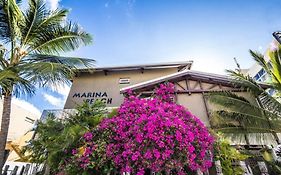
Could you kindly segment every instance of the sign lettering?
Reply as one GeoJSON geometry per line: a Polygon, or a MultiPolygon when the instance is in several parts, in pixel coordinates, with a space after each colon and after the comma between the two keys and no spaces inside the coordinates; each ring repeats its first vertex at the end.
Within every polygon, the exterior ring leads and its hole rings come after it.
{"type": "Polygon", "coordinates": [[[87,102],[91,104],[98,100],[99,100],[105,103],[106,104],[112,104],[112,98],[109,98],[107,94],[107,92],[75,92],[72,97],[73,98],[82,98],[87,102]]]}

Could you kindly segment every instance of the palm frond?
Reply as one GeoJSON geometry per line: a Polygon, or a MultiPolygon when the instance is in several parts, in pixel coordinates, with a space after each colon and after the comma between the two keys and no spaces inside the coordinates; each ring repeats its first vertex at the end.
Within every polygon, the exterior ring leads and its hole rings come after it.
{"type": "Polygon", "coordinates": [[[50,28],[55,25],[62,24],[60,23],[65,22],[67,14],[69,13],[69,10],[65,9],[57,9],[53,11],[49,11],[51,12],[39,23],[41,24],[38,24],[37,29],[38,32],[43,29],[43,30],[46,29],[50,28]]]}
{"type": "Polygon", "coordinates": [[[0,31],[1,29],[0,36],[0,40],[4,41],[6,43],[10,41],[11,40],[10,36],[11,36],[9,25],[7,22],[9,20],[7,19],[8,17],[4,11],[2,10],[0,10],[0,31]]]}
{"type": "Polygon", "coordinates": [[[17,74],[13,71],[9,70],[4,70],[0,71],[0,82],[1,92],[9,92],[11,88],[12,90],[13,88],[13,95],[17,96],[16,97],[29,95],[33,95],[35,91],[35,87],[27,80],[23,78],[17,74]]]}
{"type": "Polygon", "coordinates": [[[249,51],[252,57],[255,61],[257,63],[269,74],[271,74],[271,72],[270,68],[264,58],[264,54],[263,56],[261,53],[250,50],[249,51]]]}
{"type": "Polygon", "coordinates": [[[19,26],[23,23],[24,19],[23,14],[19,7],[16,0],[5,0],[7,1],[2,1],[2,9],[0,13],[0,20],[1,36],[0,40],[7,42],[15,42],[16,39],[19,35],[20,37],[20,30],[19,26]]]}
{"type": "Polygon", "coordinates": [[[218,105],[220,105],[220,108],[227,108],[228,111],[239,112],[246,112],[246,111],[253,115],[261,115],[262,110],[261,109],[258,105],[259,104],[252,103],[243,97],[230,92],[216,92],[214,93],[209,93],[208,99],[209,101],[218,105]]]}
{"type": "Polygon", "coordinates": [[[4,81],[9,81],[9,80],[13,81],[13,80],[18,78],[18,77],[13,71],[7,70],[0,70],[0,84],[3,83],[1,84],[5,84],[4,81]]]}
{"type": "Polygon", "coordinates": [[[25,60],[23,60],[32,63],[41,62],[45,62],[58,63],[63,64],[72,68],[80,69],[92,67],[94,66],[95,60],[90,59],[86,58],[74,57],[67,57],[52,55],[36,54],[32,54],[25,60]]]}
{"type": "Polygon", "coordinates": [[[16,97],[21,97],[25,96],[29,97],[35,94],[36,88],[30,81],[21,77],[17,81],[12,84],[14,84],[13,89],[13,95],[16,97]]]}
{"type": "Polygon", "coordinates": [[[57,54],[61,52],[72,51],[78,48],[83,45],[87,45],[91,43],[92,41],[92,37],[87,33],[81,30],[79,26],[70,22],[71,23],[68,23],[64,26],[54,26],[48,30],[43,31],[37,35],[37,40],[32,43],[30,43],[30,48],[28,49],[28,53],[33,53],[52,54],[57,54]]]}
{"type": "MultiPolygon", "coordinates": [[[[220,106],[222,109],[212,112],[212,116],[210,120],[212,126],[214,130],[235,135],[242,136],[242,138],[246,136],[250,138],[249,133],[274,133],[281,132],[281,118],[279,110],[281,105],[277,100],[272,97],[256,83],[253,79],[232,71],[230,71],[235,80],[236,85],[245,89],[247,93],[252,94],[253,100],[248,100],[244,97],[235,94],[231,92],[216,92],[208,94],[208,99],[210,102],[220,106]]],[[[258,135],[261,137],[256,136],[260,141],[265,139],[262,135],[258,135]]]]}
{"type": "MultiPolygon", "coordinates": [[[[219,106],[218,110],[214,111],[210,120],[214,130],[230,134],[234,136],[245,137],[245,139],[253,139],[253,136],[260,141],[262,140],[266,140],[267,134],[272,134],[272,138],[277,140],[276,133],[281,133],[281,103],[268,94],[264,88],[268,86],[258,83],[248,75],[243,75],[242,73],[229,70],[228,71],[233,80],[233,84],[237,87],[251,95],[252,100],[248,100],[238,95],[228,92],[229,93],[221,92],[207,94],[209,101],[219,106]]],[[[271,81],[268,87],[272,88],[275,90],[281,90],[281,67],[280,60],[281,48],[276,51],[269,53],[271,63],[269,63],[265,60],[263,55],[257,52],[250,50],[250,53],[255,61],[267,72],[271,81]]]]}
{"type": "Polygon", "coordinates": [[[69,84],[70,82],[69,80],[73,77],[74,73],[72,69],[66,65],[58,63],[50,62],[36,62],[34,63],[26,64],[18,67],[25,70],[22,76],[29,80],[32,84],[37,85],[40,87],[55,87],[60,84],[69,84]]]}
{"type": "Polygon", "coordinates": [[[281,106],[280,102],[276,100],[277,99],[273,97],[266,92],[265,91],[259,95],[258,99],[260,102],[262,106],[262,107],[271,112],[274,114],[281,116],[281,106]]]}
{"type": "Polygon", "coordinates": [[[212,100],[217,100],[213,102],[216,102],[214,103],[222,104],[225,102],[220,100],[224,97],[228,97],[242,101],[246,103],[250,103],[250,101],[244,97],[242,96],[240,96],[236,94],[229,91],[218,91],[220,92],[215,91],[213,92],[211,92],[205,95],[208,99],[209,97],[209,100],[214,101],[212,100]],[[217,96],[222,96],[222,98],[213,98],[217,96]]]}
{"type": "Polygon", "coordinates": [[[3,70],[9,66],[9,64],[7,60],[5,58],[5,54],[7,53],[7,49],[2,45],[0,45],[0,70],[3,70]]]}
{"type": "Polygon", "coordinates": [[[48,16],[48,11],[46,7],[45,6],[45,2],[44,4],[43,0],[29,0],[29,3],[28,8],[24,17],[25,17],[25,20],[24,25],[21,26],[21,31],[22,35],[21,40],[23,46],[29,39],[29,35],[35,34],[33,33],[36,32],[37,27],[40,23],[45,17],[47,14],[48,16]]]}
{"type": "Polygon", "coordinates": [[[239,87],[250,92],[256,96],[257,96],[263,92],[264,90],[255,80],[248,75],[244,75],[241,73],[230,70],[227,70],[227,71],[230,75],[233,80],[233,83],[234,85],[239,87]]]}
{"type": "Polygon", "coordinates": [[[271,73],[269,74],[271,77],[271,78],[276,90],[281,91],[281,66],[280,59],[281,49],[279,48],[278,50],[271,52],[269,52],[270,61],[272,66],[271,73]]]}
{"type": "Polygon", "coordinates": [[[229,126],[232,127],[244,127],[242,128],[246,129],[249,127],[253,127],[262,128],[265,130],[277,132],[281,132],[281,119],[275,117],[275,120],[271,120],[268,116],[262,115],[258,116],[247,113],[236,112],[220,110],[213,113],[213,114],[210,121],[211,121],[213,127],[218,128],[229,126]]]}

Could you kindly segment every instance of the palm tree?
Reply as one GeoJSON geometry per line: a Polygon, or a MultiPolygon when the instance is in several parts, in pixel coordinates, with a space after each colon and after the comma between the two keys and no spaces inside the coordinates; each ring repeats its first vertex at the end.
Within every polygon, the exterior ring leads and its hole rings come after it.
{"type": "Polygon", "coordinates": [[[11,102],[12,96],[29,95],[34,94],[37,87],[51,87],[66,83],[69,83],[69,79],[75,74],[75,69],[80,68],[84,68],[92,65],[93,60],[74,57],[62,57],[60,53],[74,50],[83,45],[87,45],[91,43],[92,39],[90,35],[82,30],[77,24],[67,21],[68,10],[64,9],[57,9],[53,11],[49,10],[43,0],[29,0],[27,9],[22,11],[19,0],[0,0],[0,77],[0,89],[4,100],[0,136],[0,171],[4,162],[4,153],[10,120],[11,102]]]}
{"type": "Polygon", "coordinates": [[[262,83],[258,83],[249,76],[245,75],[238,71],[232,71],[228,70],[235,86],[239,87],[243,91],[247,91],[252,96],[252,100],[231,92],[216,92],[208,94],[208,99],[213,103],[220,106],[220,110],[214,111],[211,120],[214,129],[225,133],[228,135],[241,139],[241,135],[249,144],[249,133],[255,133],[257,139],[263,139],[269,135],[263,135],[265,134],[272,133],[276,141],[280,142],[276,134],[281,132],[281,105],[279,101],[271,96],[265,89],[269,87],[275,90],[275,93],[280,93],[281,87],[281,69],[280,58],[281,50],[277,49],[269,52],[270,62],[267,62],[262,54],[250,50],[250,53],[255,61],[265,70],[269,78],[269,82],[268,85],[262,83]],[[258,137],[256,133],[260,133],[258,137]]]}

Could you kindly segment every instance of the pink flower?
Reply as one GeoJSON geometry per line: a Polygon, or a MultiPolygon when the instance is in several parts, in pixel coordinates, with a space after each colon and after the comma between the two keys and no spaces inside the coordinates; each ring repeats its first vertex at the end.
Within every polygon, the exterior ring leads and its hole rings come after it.
{"type": "Polygon", "coordinates": [[[76,155],[78,153],[77,149],[72,149],[72,155],[76,155]]]}
{"type": "MultiPolygon", "coordinates": [[[[186,166],[195,171],[199,169],[204,171],[211,166],[212,154],[206,154],[212,151],[213,147],[214,138],[209,134],[208,130],[198,118],[188,111],[184,107],[173,102],[175,86],[171,83],[166,83],[159,86],[155,91],[155,97],[148,99],[143,99],[135,95],[131,92],[128,93],[118,111],[117,115],[111,118],[104,119],[97,129],[99,134],[110,133],[106,138],[105,153],[106,160],[112,160],[117,168],[124,172],[129,172],[132,174],[144,175],[144,168],[148,168],[155,172],[168,171],[176,168],[178,174],[184,174],[183,169],[186,166]]],[[[84,168],[92,161],[97,161],[91,156],[95,148],[92,146],[85,150],[83,159],[80,161],[84,168]]],[[[85,143],[94,143],[96,138],[91,132],[87,132],[84,136],[85,143]]]]}
{"type": "Polygon", "coordinates": [[[188,145],[188,151],[189,153],[193,153],[195,149],[191,144],[189,147],[188,145]]]}
{"type": "Polygon", "coordinates": [[[139,169],[136,175],[144,175],[145,173],[144,169],[142,168],[140,169],[139,169]]]}
{"type": "Polygon", "coordinates": [[[182,135],[177,129],[176,134],[176,138],[178,141],[182,141],[182,135]]]}
{"type": "Polygon", "coordinates": [[[158,159],[159,159],[161,155],[160,156],[160,152],[156,149],[154,149],[153,152],[154,156],[158,159]]]}
{"type": "Polygon", "coordinates": [[[135,152],[132,156],[132,160],[135,161],[137,160],[140,155],[140,153],[139,152],[135,152]]]}
{"type": "Polygon", "coordinates": [[[151,151],[148,150],[144,155],[145,158],[148,159],[152,159],[152,155],[151,151]]]}
{"type": "Polygon", "coordinates": [[[93,137],[93,136],[91,132],[86,132],[83,137],[85,137],[83,138],[87,141],[91,141],[93,137]]]}
{"type": "Polygon", "coordinates": [[[87,147],[86,148],[84,151],[83,155],[86,156],[90,155],[92,152],[91,148],[87,147]]]}

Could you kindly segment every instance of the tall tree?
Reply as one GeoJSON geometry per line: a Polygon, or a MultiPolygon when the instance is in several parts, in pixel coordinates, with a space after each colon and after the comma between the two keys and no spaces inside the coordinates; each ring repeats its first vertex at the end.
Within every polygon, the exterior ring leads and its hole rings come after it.
{"type": "MultiPolygon", "coordinates": [[[[214,125],[214,129],[230,134],[237,137],[245,137],[246,141],[249,137],[249,133],[259,133],[259,136],[256,135],[256,139],[264,139],[269,135],[263,135],[266,133],[272,133],[277,143],[279,140],[276,134],[281,132],[281,105],[279,101],[268,93],[265,89],[265,85],[260,82],[257,82],[249,76],[236,71],[228,71],[235,85],[248,92],[251,94],[254,100],[249,100],[242,96],[229,92],[217,92],[209,94],[209,100],[214,103],[221,106],[220,110],[214,111],[211,121],[214,125]]],[[[266,60],[262,54],[250,50],[250,53],[255,61],[264,69],[267,74],[269,87],[273,89],[277,95],[280,94],[281,88],[281,52],[280,48],[276,50],[272,50],[268,52],[269,60],[266,60]]]]}
{"type": "Polygon", "coordinates": [[[74,50],[83,45],[89,45],[92,41],[92,37],[81,29],[78,25],[67,20],[68,10],[64,9],[57,9],[53,11],[49,10],[43,0],[29,0],[27,10],[21,9],[20,0],[0,0],[0,86],[2,95],[4,99],[0,135],[0,171],[4,162],[4,153],[7,137],[10,120],[11,104],[12,96],[29,95],[34,94],[37,87],[51,87],[67,83],[69,83],[69,79],[74,75],[77,68],[83,68],[93,65],[93,60],[74,57],[65,57],[60,55],[60,53],[74,50]]]}

